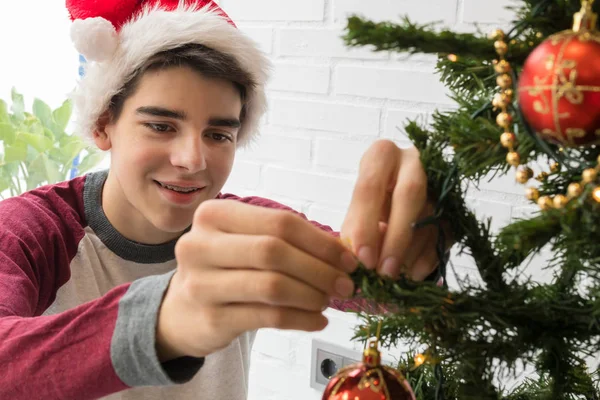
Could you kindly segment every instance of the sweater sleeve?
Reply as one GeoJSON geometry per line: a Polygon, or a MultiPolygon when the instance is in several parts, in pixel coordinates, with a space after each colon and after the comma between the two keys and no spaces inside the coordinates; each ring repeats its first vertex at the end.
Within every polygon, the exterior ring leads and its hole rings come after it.
{"type": "Polygon", "coordinates": [[[0,367],[0,399],[36,399],[42,394],[45,399],[84,399],[101,397],[135,386],[171,384],[190,379],[204,361],[159,363],[154,346],[156,315],[171,275],[153,276],[116,287],[100,298],[55,315],[42,315],[54,301],[58,289],[70,279],[70,263],[77,253],[78,245],[84,234],[82,206],[79,202],[82,180],[37,190],[0,202],[0,367]]]}
{"type": "Polygon", "coordinates": [[[115,373],[110,361],[110,343],[116,320],[119,300],[127,290],[127,286],[118,287],[97,300],[59,314],[50,316],[42,315],[55,299],[58,288],[70,279],[70,262],[76,253],[78,244],[83,234],[82,221],[75,201],[77,188],[66,185],[44,188],[0,202],[0,365],[4,366],[0,378],[0,398],[31,399],[43,394],[46,399],[98,397],[126,388],[115,373]]]}

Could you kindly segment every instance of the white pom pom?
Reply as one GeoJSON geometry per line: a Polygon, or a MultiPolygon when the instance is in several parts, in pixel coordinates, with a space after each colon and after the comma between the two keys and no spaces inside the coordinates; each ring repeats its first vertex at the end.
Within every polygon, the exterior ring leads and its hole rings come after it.
{"type": "Polygon", "coordinates": [[[84,20],[75,20],[72,25],[71,30],[71,38],[78,52],[84,56],[89,61],[105,61],[111,58],[117,49],[119,42],[118,35],[112,23],[105,19],[100,17],[88,18],[84,20]]]}

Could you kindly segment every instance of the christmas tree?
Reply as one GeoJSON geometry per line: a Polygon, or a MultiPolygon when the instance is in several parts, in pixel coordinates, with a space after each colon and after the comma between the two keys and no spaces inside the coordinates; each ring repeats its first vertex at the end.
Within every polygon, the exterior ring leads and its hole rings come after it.
{"type": "MultiPolygon", "coordinates": [[[[435,215],[417,223],[416,227],[448,221],[461,252],[473,257],[482,282],[462,279],[453,289],[428,282],[391,281],[361,267],[353,277],[363,297],[387,306],[388,312],[378,315],[361,313],[362,324],[356,330],[355,340],[367,341],[379,328],[379,346],[392,347],[408,342],[417,353],[407,355],[401,366],[418,399],[599,399],[597,367],[590,362],[600,351],[600,208],[599,158],[600,120],[600,36],[595,27],[600,5],[591,0],[522,0],[515,7],[516,20],[510,29],[477,34],[457,33],[431,25],[414,24],[407,15],[402,21],[388,22],[370,21],[355,15],[349,19],[344,39],[348,46],[373,46],[378,51],[436,54],[438,72],[457,106],[450,111],[437,111],[429,127],[412,120],[403,128],[419,151],[428,176],[429,195],[436,203],[435,215]],[[538,210],[530,217],[514,221],[493,234],[489,220],[479,220],[465,204],[466,192],[484,179],[514,173],[525,195],[538,210]],[[550,282],[537,282],[526,275],[527,261],[545,247],[553,254],[547,265],[554,272],[550,282]],[[525,366],[534,372],[515,387],[504,387],[506,377],[525,366]]],[[[438,272],[442,278],[453,272],[444,250],[446,237],[440,235],[438,245],[441,262],[438,272]]]]}

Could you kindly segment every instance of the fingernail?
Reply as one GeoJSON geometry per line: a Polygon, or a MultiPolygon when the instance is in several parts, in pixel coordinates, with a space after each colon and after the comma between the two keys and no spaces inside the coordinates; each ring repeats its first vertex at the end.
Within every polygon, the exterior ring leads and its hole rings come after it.
{"type": "Polygon", "coordinates": [[[381,272],[382,275],[387,276],[394,278],[399,275],[399,264],[396,258],[394,257],[388,257],[383,263],[382,265],[381,272]]]}
{"type": "Polygon", "coordinates": [[[342,297],[347,298],[352,296],[354,292],[354,285],[353,281],[346,277],[341,277],[336,280],[335,287],[336,292],[342,297]]]}
{"type": "Polygon", "coordinates": [[[358,253],[358,257],[362,262],[368,269],[374,269],[376,266],[375,253],[372,248],[371,248],[367,246],[363,246],[359,249],[358,253]]]}
{"type": "Polygon", "coordinates": [[[344,271],[350,273],[354,271],[355,271],[358,266],[359,262],[356,258],[351,252],[347,251],[348,252],[344,252],[341,256],[341,261],[342,267],[344,271]]]}

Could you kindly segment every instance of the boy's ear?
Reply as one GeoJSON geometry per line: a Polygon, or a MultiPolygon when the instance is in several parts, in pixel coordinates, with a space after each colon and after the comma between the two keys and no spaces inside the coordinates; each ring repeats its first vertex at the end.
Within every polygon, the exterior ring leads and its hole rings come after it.
{"type": "Polygon", "coordinates": [[[108,151],[111,147],[110,134],[109,136],[111,118],[109,111],[105,111],[99,118],[97,123],[97,127],[93,133],[94,141],[99,149],[104,151],[108,151]]]}

